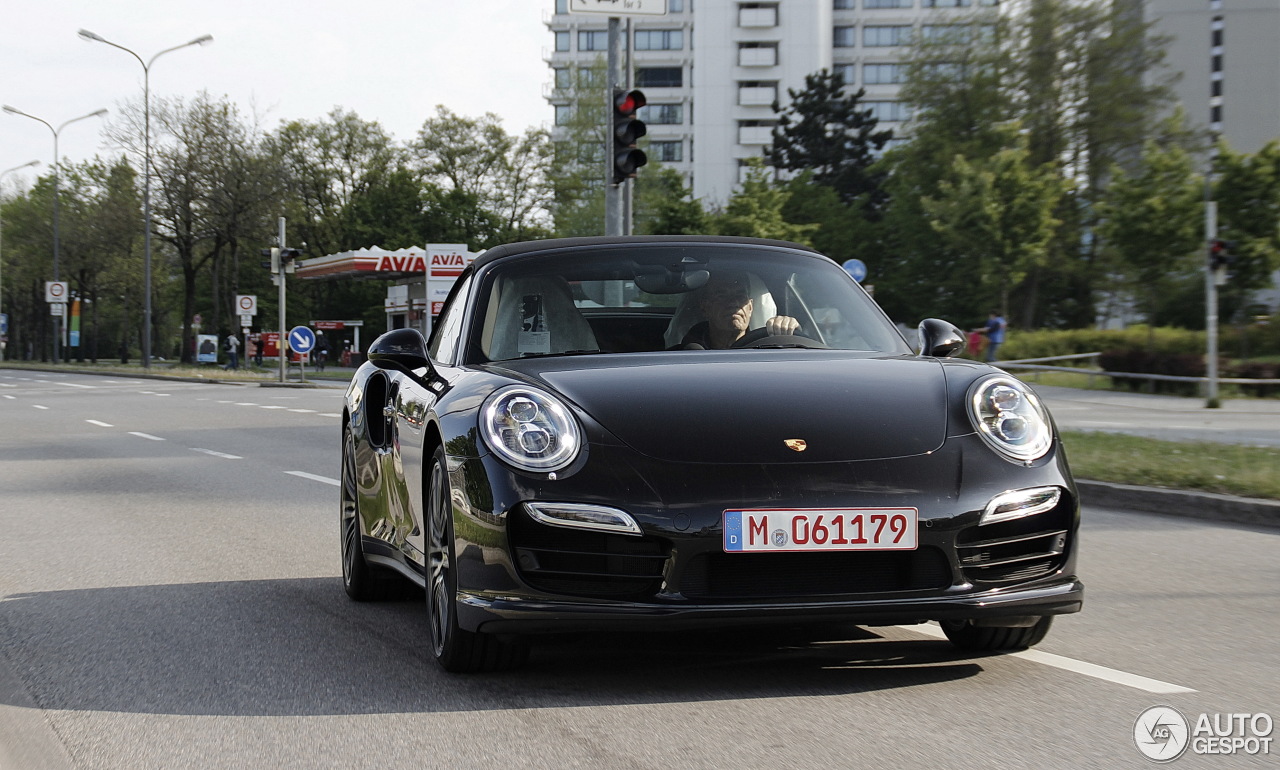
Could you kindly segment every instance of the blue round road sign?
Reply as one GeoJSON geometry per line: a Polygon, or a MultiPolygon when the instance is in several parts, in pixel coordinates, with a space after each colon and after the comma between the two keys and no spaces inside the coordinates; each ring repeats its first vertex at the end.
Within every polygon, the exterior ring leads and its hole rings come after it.
{"type": "Polygon", "coordinates": [[[311,349],[315,347],[316,341],[315,334],[309,327],[303,326],[297,326],[290,330],[288,337],[289,344],[292,350],[298,353],[303,354],[308,353],[311,349]]]}
{"type": "Polygon", "coordinates": [[[861,283],[865,278],[867,274],[867,267],[863,261],[856,259],[850,259],[842,263],[844,270],[857,282],[861,283]]]}

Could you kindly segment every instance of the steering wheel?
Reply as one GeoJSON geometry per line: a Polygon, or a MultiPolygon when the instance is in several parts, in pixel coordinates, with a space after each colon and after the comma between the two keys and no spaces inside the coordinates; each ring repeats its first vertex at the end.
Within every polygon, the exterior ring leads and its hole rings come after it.
{"type": "Polygon", "coordinates": [[[761,327],[748,332],[732,344],[730,348],[797,347],[819,349],[825,349],[827,346],[805,333],[801,329],[797,329],[796,333],[791,335],[771,335],[765,327],[761,327]]]}

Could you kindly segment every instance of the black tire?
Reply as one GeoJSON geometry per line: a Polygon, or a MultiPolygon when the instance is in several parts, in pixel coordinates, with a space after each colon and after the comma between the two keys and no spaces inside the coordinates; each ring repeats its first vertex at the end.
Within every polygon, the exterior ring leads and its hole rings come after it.
{"type": "Polygon", "coordinates": [[[356,601],[372,601],[382,597],[385,581],[380,581],[368,564],[363,551],[359,518],[359,498],[356,477],[354,442],[350,427],[344,427],[343,436],[340,493],[340,531],[344,589],[349,597],[356,601]]]}
{"type": "Polygon", "coordinates": [[[428,471],[427,496],[428,519],[426,600],[428,613],[431,652],[437,663],[447,671],[455,673],[470,673],[511,669],[522,665],[528,657],[528,647],[522,643],[460,629],[457,620],[457,578],[454,568],[455,561],[453,511],[444,448],[437,448],[428,471]]]}
{"type": "Polygon", "coordinates": [[[1034,625],[1025,627],[996,627],[976,626],[968,620],[943,620],[940,624],[944,632],[953,645],[962,650],[991,652],[1020,650],[1036,645],[1045,638],[1052,624],[1053,616],[1043,616],[1034,625]]]}

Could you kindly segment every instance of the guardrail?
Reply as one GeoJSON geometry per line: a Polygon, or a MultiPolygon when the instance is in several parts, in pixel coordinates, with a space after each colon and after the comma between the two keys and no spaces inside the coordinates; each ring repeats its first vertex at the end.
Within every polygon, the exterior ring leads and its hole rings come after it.
{"type": "MultiPolygon", "coordinates": [[[[1006,369],[1020,369],[1034,371],[1048,371],[1073,373],[1087,375],[1091,385],[1094,377],[1100,376],[1118,378],[1140,379],[1158,381],[1196,383],[1203,385],[1209,381],[1207,377],[1168,375],[1149,373],[1134,373],[1109,371],[1099,368],[1088,368],[1045,365],[1041,362],[1085,359],[1100,356],[1099,352],[994,362],[995,366],[1006,369]]],[[[1247,385],[1280,385],[1280,378],[1229,378],[1219,377],[1216,381],[1220,384],[1247,385]]]]}

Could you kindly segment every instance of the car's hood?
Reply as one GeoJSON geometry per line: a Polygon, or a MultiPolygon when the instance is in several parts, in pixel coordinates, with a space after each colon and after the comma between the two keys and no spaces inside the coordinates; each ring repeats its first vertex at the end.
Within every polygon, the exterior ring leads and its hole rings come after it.
{"type": "Polygon", "coordinates": [[[672,356],[587,357],[518,368],[576,403],[629,447],[655,459],[680,462],[740,463],[819,462],[882,459],[923,454],[940,448],[945,439],[947,420],[946,388],[942,368],[936,361],[910,357],[874,357],[836,351],[682,352],[672,356]],[[788,447],[790,439],[804,442],[803,452],[788,447]]]}

